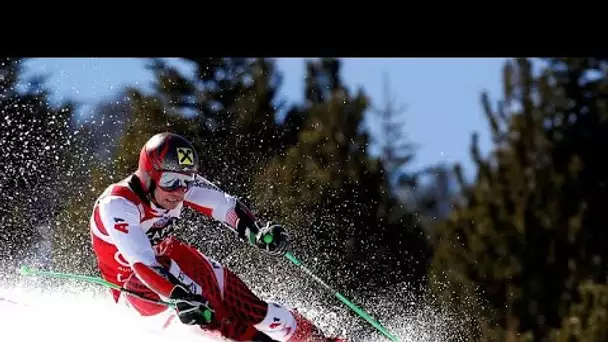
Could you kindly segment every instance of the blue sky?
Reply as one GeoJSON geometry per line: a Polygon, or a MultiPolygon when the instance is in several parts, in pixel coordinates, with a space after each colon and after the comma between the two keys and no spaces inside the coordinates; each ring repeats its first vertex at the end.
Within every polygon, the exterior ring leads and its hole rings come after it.
{"type": "MultiPolygon", "coordinates": [[[[418,147],[416,159],[412,165],[411,170],[439,162],[453,163],[462,162],[469,176],[474,171],[469,154],[469,145],[472,132],[480,132],[481,151],[486,153],[491,146],[486,122],[480,100],[481,92],[487,91],[494,102],[502,96],[501,75],[502,66],[507,59],[462,58],[343,58],[342,75],[344,82],[354,90],[360,87],[370,96],[374,106],[381,107],[385,98],[383,91],[385,73],[389,78],[391,94],[397,105],[404,105],[408,109],[404,112],[405,132],[418,147]]],[[[90,109],[96,102],[108,97],[123,86],[133,84],[146,87],[152,79],[150,73],[144,70],[142,60],[130,58],[38,58],[26,63],[27,72],[49,74],[49,86],[56,94],[57,99],[68,97],[86,104],[85,110],[90,109]]],[[[280,58],[277,65],[284,76],[281,96],[290,101],[300,101],[303,96],[304,58],[280,58]]]]}

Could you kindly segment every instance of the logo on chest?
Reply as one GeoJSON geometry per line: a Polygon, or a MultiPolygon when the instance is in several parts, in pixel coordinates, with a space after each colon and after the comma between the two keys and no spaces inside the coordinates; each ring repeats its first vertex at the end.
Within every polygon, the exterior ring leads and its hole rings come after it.
{"type": "Polygon", "coordinates": [[[168,216],[161,218],[152,224],[152,226],[147,230],[146,234],[149,240],[151,241],[152,245],[156,245],[163,240],[168,236],[173,233],[174,229],[173,225],[177,218],[168,216]]]}

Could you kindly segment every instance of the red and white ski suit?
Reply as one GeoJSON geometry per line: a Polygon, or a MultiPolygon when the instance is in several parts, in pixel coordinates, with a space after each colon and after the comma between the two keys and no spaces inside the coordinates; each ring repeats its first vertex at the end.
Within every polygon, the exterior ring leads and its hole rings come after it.
{"type": "MultiPolygon", "coordinates": [[[[243,282],[229,270],[192,247],[172,237],[173,223],[179,218],[184,205],[213,218],[234,229],[238,218],[235,209],[237,200],[199,175],[194,186],[187,191],[183,203],[171,210],[162,209],[147,199],[138,177],[132,174],[122,181],[108,187],[96,201],[90,221],[92,244],[103,278],[112,283],[155,299],[167,300],[174,284],[153,268],[166,270],[194,293],[203,294],[216,312],[220,325],[212,328],[221,331],[223,336],[242,341],[250,339],[257,330],[278,341],[305,341],[312,328],[311,324],[300,315],[279,304],[263,301],[253,294],[243,282]]],[[[145,316],[154,315],[164,311],[167,307],[112,290],[115,302],[124,294],[129,305],[145,316]]]]}

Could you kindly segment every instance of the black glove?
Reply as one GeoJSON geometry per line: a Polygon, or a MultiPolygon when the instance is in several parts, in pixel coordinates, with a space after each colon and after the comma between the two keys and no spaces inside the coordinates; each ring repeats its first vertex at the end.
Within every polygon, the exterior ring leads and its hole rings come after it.
{"type": "Polygon", "coordinates": [[[286,230],[280,224],[272,224],[271,222],[267,222],[265,226],[259,227],[259,231],[256,235],[255,240],[255,245],[264,250],[271,255],[282,255],[289,250],[291,244],[290,237],[286,230]]]}
{"type": "Polygon", "coordinates": [[[181,322],[188,325],[195,325],[208,326],[215,318],[215,311],[211,308],[209,303],[203,296],[189,292],[182,285],[176,285],[173,289],[170,295],[170,299],[175,303],[178,316],[181,322]]]}
{"type": "Polygon", "coordinates": [[[282,255],[290,248],[290,237],[284,228],[280,225],[267,222],[266,225],[262,225],[252,212],[238,200],[235,207],[235,212],[238,218],[235,229],[238,235],[243,241],[247,241],[248,243],[264,250],[271,255],[282,255]]]}

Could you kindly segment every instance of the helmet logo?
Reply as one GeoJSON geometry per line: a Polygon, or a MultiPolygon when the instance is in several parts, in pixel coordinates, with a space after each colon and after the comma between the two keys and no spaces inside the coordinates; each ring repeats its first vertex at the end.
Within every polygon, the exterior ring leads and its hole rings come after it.
{"type": "Polygon", "coordinates": [[[189,166],[193,165],[193,150],[189,148],[183,147],[178,147],[177,149],[178,159],[179,165],[189,165],[189,166]]]}

